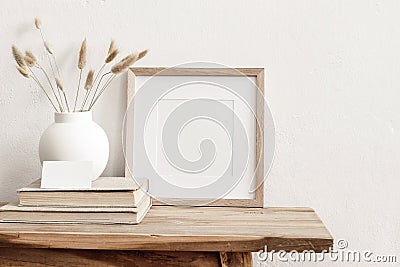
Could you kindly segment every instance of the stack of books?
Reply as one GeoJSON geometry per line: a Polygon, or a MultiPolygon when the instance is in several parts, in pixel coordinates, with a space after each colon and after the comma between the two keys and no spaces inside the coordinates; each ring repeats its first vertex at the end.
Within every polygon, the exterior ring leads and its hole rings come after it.
{"type": "Polygon", "coordinates": [[[25,187],[18,190],[19,201],[13,202],[0,207],[0,222],[48,223],[114,224],[136,224],[140,223],[151,207],[151,197],[147,194],[148,188],[148,179],[138,179],[136,183],[132,178],[118,177],[101,177],[92,182],[92,189],[44,189],[40,188],[40,179],[25,187]]]}

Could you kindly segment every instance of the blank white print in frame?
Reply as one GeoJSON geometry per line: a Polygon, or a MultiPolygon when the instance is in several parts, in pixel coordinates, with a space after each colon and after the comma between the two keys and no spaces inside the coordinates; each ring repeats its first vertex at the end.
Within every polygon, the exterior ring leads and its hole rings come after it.
{"type": "Polygon", "coordinates": [[[184,65],[171,68],[134,68],[128,78],[128,96],[134,96],[129,102],[124,123],[124,133],[127,176],[150,178],[150,194],[155,198],[167,204],[231,206],[262,206],[263,198],[263,182],[272,164],[275,145],[273,119],[262,92],[258,87],[263,87],[263,69],[232,69],[217,64],[211,68],[188,68],[184,65]],[[264,149],[264,135],[268,142],[264,149]]]}

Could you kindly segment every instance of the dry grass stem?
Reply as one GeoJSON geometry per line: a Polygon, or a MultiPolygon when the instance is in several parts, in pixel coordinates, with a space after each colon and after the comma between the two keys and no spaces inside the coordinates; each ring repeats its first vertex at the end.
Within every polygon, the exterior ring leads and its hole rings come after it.
{"type": "Polygon", "coordinates": [[[116,64],[111,68],[111,73],[114,74],[110,77],[108,79],[103,86],[99,93],[96,95],[97,90],[100,84],[103,77],[109,73],[107,73],[103,75],[98,84],[94,95],[91,103],[88,110],[91,110],[95,104],[116,76],[124,71],[132,65],[137,61],[145,56],[148,52],[148,50],[144,50],[138,54],[131,54],[124,58],[116,64]]]}
{"type": "Polygon", "coordinates": [[[115,74],[108,78],[108,79],[105,83],[100,91],[93,101],[89,107],[88,111],[89,110],[93,109],[92,108],[110,84],[117,75],[115,74]]]}
{"type": "MultiPolygon", "coordinates": [[[[58,111],[51,98],[40,81],[32,70],[29,67],[29,69],[32,74],[32,78],[36,83],[40,89],[44,92],[47,98],[53,107],[56,112],[58,112],[58,111]]],[[[58,100],[56,96],[57,102],[58,100]]]]}
{"type": "Polygon", "coordinates": [[[80,83],[81,85],[82,72],[83,70],[81,69],[79,74],[78,87],[77,85],[76,95],[74,103],[74,107],[73,111],[75,112],[76,111],[76,107],[78,99],[79,93],[80,83]]]}
{"type": "Polygon", "coordinates": [[[105,63],[109,63],[115,59],[119,52],[118,49],[113,50],[111,53],[109,53],[105,61],[105,63]]]}
{"type": "Polygon", "coordinates": [[[87,75],[87,76],[84,88],[87,90],[88,90],[92,87],[93,83],[94,75],[94,71],[92,70],[90,70],[87,75]]]}
{"type": "Polygon", "coordinates": [[[80,52],[79,50],[78,68],[80,71],[78,85],[76,92],[75,102],[74,103],[74,107],[73,111],[75,112],[78,99],[80,84],[81,84],[82,72],[87,62],[86,58],[87,50],[87,43],[86,38],[85,38],[81,45],[80,52]]]}
{"type": "Polygon", "coordinates": [[[128,68],[138,60],[138,54],[132,54],[124,58],[119,62],[116,64],[111,68],[111,72],[116,75],[120,74],[128,68]]]}
{"type": "Polygon", "coordinates": [[[25,62],[23,56],[20,51],[19,51],[15,45],[13,45],[12,48],[12,53],[14,58],[16,62],[19,67],[23,67],[25,66],[25,62]]]}
{"type": "MultiPolygon", "coordinates": [[[[46,94],[51,102],[52,102],[46,92],[43,86],[30,68],[34,66],[38,68],[42,71],[46,78],[52,91],[57,102],[59,106],[60,111],[64,112],[60,90],[55,89],[52,82],[51,82],[46,70],[42,67],[34,56],[29,50],[25,54],[24,60],[26,60],[26,64],[28,64],[30,70],[33,76],[33,78],[43,90],[46,94]],[[58,91],[58,98],[56,92],[56,91],[58,91]]],[[[41,38],[45,49],[47,51],[46,55],[49,61],[49,64],[54,78],[56,77],[51,59],[51,57],[53,58],[55,67],[57,68],[58,76],[59,78],[60,76],[58,68],[53,51],[49,44],[45,40],[42,30],[42,23],[39,18],[35,18],[34,23],[36,28],[40,33],[41,38]]],[[[55,108],[56,112],[58,110],[55,108]]]]}
{"type": "Polygon", "coordinates": [[[81,48],[79,54],[79,58],[78,67],[79,69],[83,69],[86,65],[87,61],[86,62],[87,48],[87,44],[86,37],[82,43],[81,48]]]}
{"type": "MultiPolygon", "coordinates": [[[[59,106],[60,111],[62,112],[63,110],[61,98],[61,94],[59,92],[59,96],[60,98],[57,97],[56,92],[54,89],[52,82],[50,80],[49,76],[42,66],[38,63],[37,62],[37,66],[42,72],[46,78],[50,87],[51,88],[55,98],[56,99],[59,106]]],[[[58,90],[57,90],[58,92],[60,91],[58,90]]]]}
{"type": "Polygon", "coordinates": [[[34,25],[40,34],[46,54],[51,72],[50,78],[50,72],[43,68],[40,61],[32,52],[28,50],[24,54],[19,51],[15,45],[12,45],[12,53],[16,63],[18,72],[25,78],[31,78],[43,91],[54,108],[56,112],[76,112],[86,110],[91,110],[94,105],[117,75],[121,74],[137,61],[148,55],[148,50],[144,50],[139,53],[132,53],[115,63],[116,58],[120,53],[114,40],[110,41],[107,54],[101,67],[98,72],[91,70],[87,73],[85,82],[83,86],[85,68],[87,65],[87,39],[85,38],[81,44],[77,66],[79,70],[79,78],[75,96],[74,97],[75,102],[71,102],[71,111],[69,106],[66,89],[61,79],[60,72],[57,63],[55,53],[45,37],[42,30],[42,21],[38,18],[34,18],[34,25]],[[82,85],[86,92],[82,100],[82,109],[77,108],[80,90],[82,85]],[[49,92],[48,93],[37,75],[36,70],[39,74],[43,74],[43,80],[49,92]],[[110,62],[114,62],[110,67],[110,62]],[[53,96],[49,97],[52,92],[53,96]]]}
{"type": "Polygon", "coordinates": [[[22,67],[17,65],[16,67],[20,74],[26,78],[30,78],[30,76],[27,70],[25,69],[27,68],[22,67]]]}
{"type": "Polygon", "coordinates": [[[62,82],[61,82],[60,78],[56,77],[56,82],[57,86],[62,92],[64,96],[64,98],[67,108],[68,112],[70,112],[70,110],[68,102],[65,91],[65,89],[62,82]]]}
{"type": "Polygon", "coordinates": [[[40,19],[39,18],[35,18],[35,27],[40,30],[41,28],[41,24],[42,24],[40,19]]]}

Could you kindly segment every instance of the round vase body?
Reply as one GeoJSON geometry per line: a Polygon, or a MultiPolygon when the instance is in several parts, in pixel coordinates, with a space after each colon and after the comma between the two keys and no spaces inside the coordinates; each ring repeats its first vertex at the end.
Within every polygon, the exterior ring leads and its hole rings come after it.
{"type": "Polygon", "coordinates": [[[91,161],[93,165],[92,174],[92,180],[97,179],[102,173],[107,165],[109,154],[109,144],[107,136],[103,129],[92,120],[92,114],[89,110],[88,112],[60,113],[55,113],[55,122],[47,128],[40,138],[39,149],[39,155],[41,163],[44,161],[91,161]]]}

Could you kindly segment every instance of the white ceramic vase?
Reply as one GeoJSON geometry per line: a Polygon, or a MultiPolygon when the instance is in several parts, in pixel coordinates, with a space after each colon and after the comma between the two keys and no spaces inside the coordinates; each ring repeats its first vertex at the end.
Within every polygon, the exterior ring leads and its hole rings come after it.
{"type": "Polygon", "coordinates": [[[92,120],[92,114],[90,110],[86,112],[62,113],[55,113],[54,117],[55,121],[50,127],[45,130],[41,137],[39,145],[39,153],[41,164],[44,161],[93,161],[93,173],[92,180],[97,179],[103,172],[107,164],[109,156],[109,144],[107,136],[103,129],[92,120]]]}

